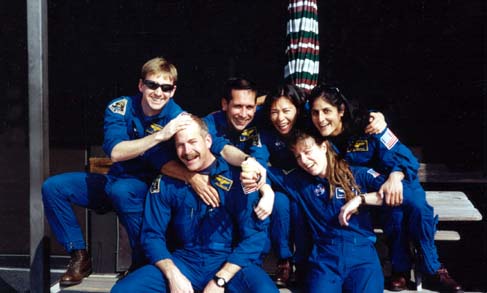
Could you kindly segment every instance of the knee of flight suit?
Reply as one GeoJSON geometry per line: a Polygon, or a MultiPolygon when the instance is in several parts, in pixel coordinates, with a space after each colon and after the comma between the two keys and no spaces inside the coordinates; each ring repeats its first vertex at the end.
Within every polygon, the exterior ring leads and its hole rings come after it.
{"type": "Polygon", "coordinates": [[[63,194],[59,192],[59,188],[64,185],[64,183],[63,176],[59,175],[55,175],[50,177],[43,183],[41,191],[42,191],[42,198],[45,205],[53,200],[57,199],[57,198],[63,194]]]}
{"type": "Polygon", "coordinates": [[[261,267],[255,265],[251,265],[241,269],[236,275],[232,278],[227,287],[229,292],[263,292],[261,293],[279,292],[276,286],[272,280],[269,276],[261,267]]]}
{"type": "Polygon", "coordinates": [[[290,215],[290,201],[288,197],[284,194],[280,192],[275,192],[275,196],[273,208],[273,214],[275,213],[280,215],[282,216],[289,217],[290,215]]]}
{"type": "Polygon", "coordinates": [[[144,201],[148,190],[148,186],[141,182],[135,183],[134,180],[129,181],[123,180],[118,180],[111,183],[107,189],[107,194],[115,210],[119,213],[125,213],[142,212],[144,207],[144,201]]]}

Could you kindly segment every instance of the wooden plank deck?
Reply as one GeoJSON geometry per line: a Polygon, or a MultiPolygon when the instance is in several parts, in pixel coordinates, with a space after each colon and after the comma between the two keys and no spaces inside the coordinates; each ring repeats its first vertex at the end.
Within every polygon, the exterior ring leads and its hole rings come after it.
{"type": "Polygon", "coordinates": [[[464,192],[458,191],[427,191],[426,196],[428,203],[434,207],[435,214],[438,214],[440,221],[482,221],[482,216],[478,210],[472,204],[464,192]]]}

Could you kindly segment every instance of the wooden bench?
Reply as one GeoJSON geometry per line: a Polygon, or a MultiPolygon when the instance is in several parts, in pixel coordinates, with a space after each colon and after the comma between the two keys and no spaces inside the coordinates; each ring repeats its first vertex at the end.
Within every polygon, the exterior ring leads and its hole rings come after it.
{"type": "Polygon", "coordinates": [[[89,172],[93,173],[106,174],[108,173],[110,167],[111,167],[113,163],[110,158],[106,157],[90,157],[88,161],[89,163],[88,168],[89,172]]]}
{"type": "MultiPolygon", "coordinates": [[[[435,212],[438,216],[440,221],[458,221],[462,222],[467,221],[482,221],[482,216],[476,207],[475,208],[464,192],[458,191],[427,191],[426,196],[428,203],[433,207],[435,212]]],[[[444,231],[438,230],[435,236],[435,240],[446,241],[455,241],[460,240],[461,236],[457,231],[444,231]]],[[[416,291],[422,291],[422,277],[418,270],[413,271],[416,284],[416,291]]]]}

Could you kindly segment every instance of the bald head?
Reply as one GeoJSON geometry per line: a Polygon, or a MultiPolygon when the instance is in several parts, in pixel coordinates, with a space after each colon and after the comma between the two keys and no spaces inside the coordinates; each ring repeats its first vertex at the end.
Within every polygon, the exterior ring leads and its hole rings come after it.
{"type": "Polygon", "coordinates": [[[176,150],[178,157],[185,166],[191,171],[200,171],[211,165],[215,158],[210,151],[210,148],[212,143],[211,136],[209,135],[207,126],[201,119],[193,115],[191,115],[193,122],[189,124],[186,128],[177,132],[174,137],[176,150]]]}

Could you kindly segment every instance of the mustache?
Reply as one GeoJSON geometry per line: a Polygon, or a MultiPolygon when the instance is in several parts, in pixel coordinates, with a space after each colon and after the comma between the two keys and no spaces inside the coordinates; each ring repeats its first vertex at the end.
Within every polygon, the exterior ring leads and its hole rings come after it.
{"type": "Polygon", "coordinates": [[[199,156],[200,155],[199,153],[195,151],[196,152],[194,152],[187,154],[185,154],[181,157],[185,160],[191,160],[199,156]]]}

